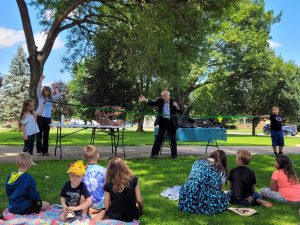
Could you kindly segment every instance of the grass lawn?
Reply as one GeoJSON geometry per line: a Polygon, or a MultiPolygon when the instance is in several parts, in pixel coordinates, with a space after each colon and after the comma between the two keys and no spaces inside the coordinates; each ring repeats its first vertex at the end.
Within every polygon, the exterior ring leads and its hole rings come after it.
{"type": "MultiPolygon", "coordinates": [[[[253,136],[245,134],[228,134],[227,142],[223,141],[218,141],[218,145],[231,146],[271,146],[271,140],[270,136],[253,136]]],[[[128,146],[151,145],[153,144],[154,134],[152,131],[141,132],[137,132],[130,130],[125,130],[124,139],[124,144],[128,146]]],[[[68,136],[63,139],[63,145],[76,146],[83,146],[89,143],[91,132],[91,130],[83,130],[78,133],[68,136]]],[[[13,131],[6,129],[0,129],[0,145],[23,145],[22,137],[21,132],[13,131]]],[[[97,133],[95,140],[95,145],[110,145],[110,136],[104,133],[97,133]]],[[[296,137],[287,136],[285,139],[285,146],[295,146],[300,144],[300,137],[296,137]]],[[[56,135],[56,129],[51,129],[50,136],[50,145],[55,145],[56,135]]],[[[178,142],[178,145],[206,145],[206,142],[178,142]]],[[[77,129],[63,129],[63,134],[74,132],[77,129]]]]}
{"type": "MultiPolygon", "coordinates": [[[[183,213],[177,209],[177,202],[169,200],[160,196],[159,193],[169,187],[175,185],[182,185],[187,178],[192,165],[197,159],[196,157],[180,157],[175,161],[168,159],[151,160],[147,159],[139,159],[125,160],[139,180],[145,205],[144,214],[141,218],[141,224],[166,225],[197,225],[195,224],[206,225],[220,224],[229,225],[255,225],[296,225],[300,220],[298,213],[299,205],[290,205],[273,202],[273,208],[269,209],[257,206],[253,207],[258,211],[257,215],[248,218],[242,217],[228,211],[212,216],[183,213]]],[[[43,199],[52,203],[59,203],[59,194],[64,184],[68,178],[66,173],[68,161],[62,160],[55,160],[51,161],[40,161],[37,166],[32,167],[28,172],[36,179],[39,192],[43,199]],[[44,177],[49,175],[49,180],[44,177]]],[[[250,166],[256,173],[258,189],[269,185],[270,176],[273,170],[274,157],[267,155],[255,155],[250,166]]],[[[7,200],[4,188],[4,182],[5,178],[10,172],[15,170],[15,165],[10,163],[0,165],[0,209],[4,209],[7,204],[7,200]]],[[[298,174],[300,174],[300,155],[291,155],[298,174]]],[[[234,167],[234,156],[229,156],[229,168],[234,167]]],[[[108,161],[100,161],[101,165],[106,166],[108,161]]]]}

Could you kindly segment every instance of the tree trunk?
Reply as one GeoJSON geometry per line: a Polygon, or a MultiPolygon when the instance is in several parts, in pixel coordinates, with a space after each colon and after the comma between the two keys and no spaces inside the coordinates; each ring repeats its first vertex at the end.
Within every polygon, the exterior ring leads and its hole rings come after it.
{"type": "Polygon", "coordinates": [[[252,136],[255,136],[256,134],[256,129],[255,131],[256,125],[254,123],[253,119],[254,120],[253,118],[252,121],[252,136]]]}
{"type": "Polygon", "coordinates": [[[37,88],[39,81],[41,75],[42,75],[44,67],[44,63],[41,63],[38,56],[38,53],[36,53],[28,58],[27,60],[30,66],[30,72],[31,76],[29,88],[29,94],[30,98],[34,99],[35,103],[39,102],[38,101],[37,94],[37,88]]]}
{"type": "Polygon", "coordinates": [[[252,136],[255,136],[256,134],[256,128],[259,122],[259,121],[258,117],[253,117],[252,120],[252,136]]]}
{"type": "Polygon", "coordinates": [[[143,126],[144,120],[144,115],[139,115],[138,122],[137,130],[135,131],[140,132],[144,132],[143,126]]]}

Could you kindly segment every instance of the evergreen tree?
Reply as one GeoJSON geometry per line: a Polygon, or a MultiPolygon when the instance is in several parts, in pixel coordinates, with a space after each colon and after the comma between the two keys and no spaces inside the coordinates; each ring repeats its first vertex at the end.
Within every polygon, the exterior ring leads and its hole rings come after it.
{"type": "Polygon", "coordinates": [[[0,89],[2,87],[3,79],[2,74],[0,74],[0,89]]]}
{"type": "Polygon", "coordinates": [[[13,122],[17,120],[22,106],[23,101],[29,97],[28,91],[29,85],[30,75],[29,66],[26,60],[26,55],[21,45],[17,50],[17,54],[13,57],[8,74],[3,76],[3,80],[2,85],[0,89],[0,109],[1,107],[0,116],[0,121],[5,122],[13,122]]]}

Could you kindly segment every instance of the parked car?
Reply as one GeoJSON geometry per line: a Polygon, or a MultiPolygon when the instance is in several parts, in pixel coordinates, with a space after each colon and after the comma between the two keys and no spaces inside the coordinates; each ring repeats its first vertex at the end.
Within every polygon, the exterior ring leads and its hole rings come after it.
{"type": "MultiPolygon", "coordinates": [[[[285,126],[282,126],[282,130],[284,134],[284,135],[288,135],[295,136],[297,133],[297,126],[295,125],[289,125],[285,126]]],[[[263,131],[265,135],[269,135],[270,133],[270,124],[266,124],[263,128],[263,131]]]]}

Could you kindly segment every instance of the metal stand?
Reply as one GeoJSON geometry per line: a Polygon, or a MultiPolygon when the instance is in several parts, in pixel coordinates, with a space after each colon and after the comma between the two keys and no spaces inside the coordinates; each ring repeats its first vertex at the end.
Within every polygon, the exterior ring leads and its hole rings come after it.
{"type": "Polygon", "coordinates": [[[218,143],[217,145],[217,140],[209,140],[206,146],[206,156],[207,154],[207,150],[209,146],[214,147],[216,147],[219,151],[218,143]],[[211,144],[214,143],[216,144],[211,144]]]}
{"type": "Polygon", "coordinates": [[[57,148],[61,149],[60,150],[60,159],[62,159],[62,138],[66,137],[75,133],[77,133],[83,130],[87,129],[89,128],[82,128],[71,133],[70,133],[63,135],[62,134],[62,126],[60,125],[61,126],[57,126],[56,144],[55,147],[55,155],[56,157],[57,148]]]}
{"type": "Polygon", "coordinates": [[[121,146],[122,144],[124,158],[126,158],[126,154],[124,144],[124,127],[100,127],[94,126],[78,127],[81,128],[73,132],[63,135],[62,134],[62,126],[63,125],[59,124],[55,127],[57,127],[56,141],[55,148],[55,157],[57,153],[57,149],[61,150],[60,151],[60,159],[62,159],[62,140],[63,138],[73,134],[76,133],[80,132],[80,131],[92,128],[92,131],[90,139],[90,144],[93,145],[95,140],[96,135],[96,131],[101,132],[103,132],[109,134],[111,138],[111,146],[112,152],[116,157],[118,147],[119,145],[120,139],[121,137],[121,146]]]}
{"type": "Polygon", "coordinates": [[[119,145],[120,139],[121,137],[121,145],[123,149],[123,154],[125,159],[126,157],[126,156],[124,144],[124,126],[123,128],[101,128],[94,127],[92,130],[91,140],[90,144],[94,144],[95,137],[96,135],[96,131],[101,132],[103,132],[109,134],[111,138],[111,145],[112,155],[113,153],[116,157],[118,147],[119,145]],[[121,133],[120,130],[120,129],[121,129],[121,133]]]}

